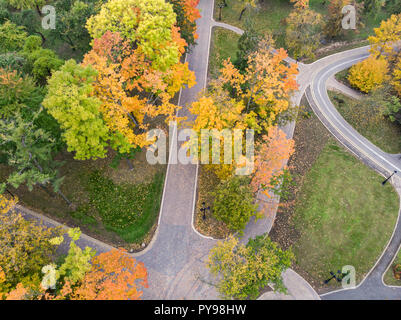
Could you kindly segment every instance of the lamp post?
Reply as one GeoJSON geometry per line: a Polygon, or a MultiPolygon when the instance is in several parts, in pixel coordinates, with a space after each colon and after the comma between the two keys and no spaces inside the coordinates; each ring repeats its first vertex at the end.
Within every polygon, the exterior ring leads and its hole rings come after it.
{"type": "Polygon", "coordinates": [[[219,12],[219,21],[223,20],[222,19],[222,8],[226,7],[227,5],[223,2],[222,2],[218,4],[219,12]]]}
{"type": "Polygon", "coordinates": [[[387,182],[388,181],[389,181],[393,175],[397,173],[397,172],[395,169],[394,171],[389,177],[385,179],[382,183],[383,187],[387,182]]]}
{"type": "Polygon", "coordinates": [[[203,213],[202,218],[204,220],[206,220],[206,211],[209,210],[210,210],[210,206],[206,207],[205,208],[206,204],[205,202],[202,202],[202,208],[199,210],[203,213]]]}

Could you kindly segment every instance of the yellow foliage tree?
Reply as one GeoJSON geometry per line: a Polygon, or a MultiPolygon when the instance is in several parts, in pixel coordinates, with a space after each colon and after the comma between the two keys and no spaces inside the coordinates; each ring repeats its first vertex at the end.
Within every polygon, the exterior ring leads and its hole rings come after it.
{"type": "Polygon", "coordinates": [[[398,96],[400,96],[401,98],[401,57],[399,57],[397,62],[395,65],[392,76],[393,76],[392,83],[392,84],[394,88],[397,92],[398,96]]]}
{"type": "Polygon", "coordinates": [[[348,79],[351,85],[357,88],[363,92],[367,93],[381,86],[383,82],[387,79],[387,75],[389,71],[388,62],[382,57],[377,58],[374,56],[370,56],[369,58],[352,66],[349,73],[348,79]]]}
{"type": "Polygon", "coordinates": [[[371,52],[373,56],[378,57],[384,54],[389,55],[391,59],[395,53],[394,46],[397,41],[401,40],[401,14],[396,15],[392,15],[387,21],[382,21],[380,26],[374,29],[375,35],[369,37],[368,39],[371,45],[371,52]]]}

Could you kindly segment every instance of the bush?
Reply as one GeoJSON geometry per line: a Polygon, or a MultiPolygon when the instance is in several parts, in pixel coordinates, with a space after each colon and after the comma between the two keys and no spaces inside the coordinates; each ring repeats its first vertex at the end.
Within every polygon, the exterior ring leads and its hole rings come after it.
{"type": "Polygon", "coordinates": [[[212,194],[215,199],[213,206],[213,214],[216,219],[227,224],[228,228],[234,231],[239,231],[241,234],[250,218],[257,215],[257,207],[253,202],[253,194],[249,186],[249,181],[246,180],[237,176],[235,176],[221,183],[212,194]]]}
{"type": "Polygon", "coordinates": [[[384,81],[386,80],[388,71],[388,64],[386,60],[382,58],[376,58],[372,56],[367,59],[363,61],[356,64],[350,68],[348,79],[351,85],[357,88],[361,91],[367,93],[381,86],[384,81]]]}
{"type": "Polygon", "coordinates": [[[17,53],[13,52],[7,52],[9,53],[0,54],[0,68],[4,69],[15,70],[16,70],[20,72],[22,71],[25,63],[25,59],[17,53]]]}

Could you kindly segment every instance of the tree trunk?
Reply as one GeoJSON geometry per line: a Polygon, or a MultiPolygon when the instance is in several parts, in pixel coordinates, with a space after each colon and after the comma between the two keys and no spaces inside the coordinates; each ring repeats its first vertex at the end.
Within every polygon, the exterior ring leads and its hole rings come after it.
{"type": "Polygon", "coordinates": [[[40,35],[42,40],[42,47],[46,41],[46,39],[44,35],[40,32],[38,31],[33,31],[36,33],[40,35]]]}
{"type": "Polygon", "coordinates": [[[41,17],[43,16],[41,10],[37,4],[36,6],[36,10],[40,18],[41,17]]]}
{"type": "Polygon", "coordinates": [[[64,200],[68,205],[68,206],[74,210],[76,210],[76,206],[63,194],[59,189],[58,193],[64,200]]]}
{"type": "Polygon", "coordinates": [[[222,19],[222,7],[219,7],[219,21],[223,20],[222,19]]]}
{"type": "Polygon", "coordinates": [[[67,41],[74,52],[75,50],[76,52],[76,46],[75,48],[74,42],[73,42],[68,34],[66,34],[67,41]]]}
{"type": "Polygon", "coordinates": [[[243,15],[247,8],[245,7],[246,8],[242,9],[241,14],[240,12],[239,20],[241,20],[243,15]]]}
{"type": "Polygon", "coordinates": [[[41,184],[38,185],[51,197],[54,198],[54,194],[51,193],[45,185],[41,184]]]}
{"type": "Polygon", "coordinates": [[[131,160],[128,158],[126,158],[127,163],[130,171],[134,170],[134,167],[131,160]]]}

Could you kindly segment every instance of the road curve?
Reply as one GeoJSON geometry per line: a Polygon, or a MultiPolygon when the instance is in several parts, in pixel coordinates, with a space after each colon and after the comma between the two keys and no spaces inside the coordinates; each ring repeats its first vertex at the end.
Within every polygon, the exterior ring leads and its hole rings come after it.
{"type": "MultiPolygon", "coordinates": [[[[332,76],[340,71],[350,67],[354,64],[365,59],[369,56],[367,47],[352,50],[342,53],[342,57],[338,59],[327,60],[325,64],[316,71],[309,86],[306,91],[306,96],[314,112],[325,126],[334,136],[338,140],[360,160],[384,176],[390,175],[395,169],[399,172],[390,180],[398,193],[401,194],[401,162],[398,155],[389,154],[384,152],[361,135],[349,124],[344,120],[330,100],[327,91],[327,83],[332,76]]],[[[354,289],[338,290],[321,295],[322,299],[339,299],[343,300],[356,299],[401,299],[401,288],[386,286],[383,282],[383,276],[392,262],[400,247],[401,241],[401,223],[399,214],[393,234],[390,240],[382,254],[374,266],[360,284],[354,289]]]]}

